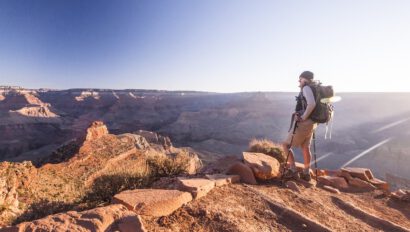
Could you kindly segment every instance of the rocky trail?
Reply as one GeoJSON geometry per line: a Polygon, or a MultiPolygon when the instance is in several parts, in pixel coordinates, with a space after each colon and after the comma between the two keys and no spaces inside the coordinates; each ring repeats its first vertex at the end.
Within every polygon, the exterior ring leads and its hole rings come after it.
{"type": "Polygon", "coordinates": [[[346,193],[340,194],[333,194],[316,187],[305,188],[303,185],[299,185],[301,192],[297,193],[287,188],[283,188],[275,184],[254,185],[240,184],[235,184],[214,189],[207,196],[185,206],[169,216],[158,218],[143,217],[146,226],[149,231],[375,231],[379,230],[386,231],[410,231],[410,205],[404,206],[385,198],[379,198],[375,193],[355,194],[346,193]],[[376,215],[372,217],[367,215],[376,215]]]}

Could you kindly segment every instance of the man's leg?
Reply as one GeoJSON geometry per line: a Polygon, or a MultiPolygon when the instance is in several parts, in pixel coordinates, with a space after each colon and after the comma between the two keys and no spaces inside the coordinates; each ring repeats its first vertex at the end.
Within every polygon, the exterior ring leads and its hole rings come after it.
{"type": "Polygon", "coordinates": [[[302,179],[307,180],[305,181],[309,181],[311,180],[310,171],[311,153],[310,148],[310,143],[309,145],[303,146],[302,147],[302,151],[304,159],[304,169],[301,175],[302,179]]]}
{"type": "Polygon", "coordinates": [[[302,151],[304,159],[304,165],[305,169],[309,169],[310,168],[311,158],[311,153],[310,146],[303,146],[302,149],[302,151]]]}

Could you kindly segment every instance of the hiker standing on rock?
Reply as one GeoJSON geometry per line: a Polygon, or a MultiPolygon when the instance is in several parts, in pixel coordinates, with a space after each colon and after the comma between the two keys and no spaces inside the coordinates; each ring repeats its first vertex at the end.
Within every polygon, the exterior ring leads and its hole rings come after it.
{"type": "Polygon", "coordinates": [[[284,178],[298,178],[299,174],[296,169],[294,155],[291,149],[293,147],[298,147],[302,149],[304,161],[304,169],[300,176],[303,180],[310,181],[311,179],[310,173],[311,153],[310,147],[314,131],[317,127],[317,123],[310,119],[310,114],[314,111],[316,104],[314,94],[312,89],[309,85],[313,83],[314,75],[311,71],[305,71],[300,74],[299,81],[299,86],[301,90],[297,99],[297,104],[295,112],[292,117],[293,117],[290,133],[288,135],[286,139],[283,143],[285,153],[288,158],[288,163],[289,167],[284,174],[284,178]]]}

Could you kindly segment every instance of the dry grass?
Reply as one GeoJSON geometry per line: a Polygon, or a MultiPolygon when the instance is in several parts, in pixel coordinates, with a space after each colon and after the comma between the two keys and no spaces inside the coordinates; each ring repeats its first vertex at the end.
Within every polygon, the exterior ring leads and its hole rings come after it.
{"type": "Polygon", "coordinates": [[[265,154],[271,156],[275,158],[281,163],[285,162],[286,156],[285,158],[285,153],[281,145],[273,142],[273,141],[266,139],[252,139],[249,144],[249,148],[248,151],[251,152],[256,152],[265,154]]]}
{"type": "Polygon", "coordinates": [[[125,160],[110,168],[100,175],[94,179],[92,185],[88,189],[83,197],[82,202],[89,208],[91,208],[109,203],[112,197],[116,194],[122,191],[132,189],[140,188],[148,186],[152,182],[152,178],[149,171],[148,166],[142,156],[140,159],[129,159],[125,160]]]}
{"type": "MultiPolygon", "coordinates": [[[[189,165],[190,158],[189,154],[182,149],[180,152],[166,156],[162,155],[153,156],[148,158],[143,154],[139,153],[132,154],[128,157],[122,160],[118,160],[102,169],[96,160],[94,163],[95,167],[90,165],[86,165],[87,168],[86,173],[97,173],[88,185],[83,181],[88,178],[82,178],[84,170],[79,173],[78,166],[68,169],[60,168],[60,173],[55,173],[55,167],[46,168],[42,168],[35,177],[41,179],[42,184],[31,185],[36,194],[30,197],[24,210],[23,214],[6,222],[6,224],[17,223],[38,219],[48,215],[71,210],[84,210],[100,206],[109,204],[113,196],[121,191],[140,188],[148,188],[155,180],[165,176],[176,176],[187,172],[189,165]]],[[[87,160],[87,164],[92,161],[87,160]]]]}
{"type": "Polygon", "coordinates": [[[86,193],[82,200],[83,204],[87,205],[87,208],[97,207],[96,206],[108,204],[113,196],[121,191],[149,187],[155,180],[165,176],[176,176],[186,172],[189,164],[189,158],[188,154],[184,152],[180,152],[171,156],[156,156],[146,159],[140,156],[125,160],[112,167],[96,178],[94,180],[92,185],[86,193]]]}

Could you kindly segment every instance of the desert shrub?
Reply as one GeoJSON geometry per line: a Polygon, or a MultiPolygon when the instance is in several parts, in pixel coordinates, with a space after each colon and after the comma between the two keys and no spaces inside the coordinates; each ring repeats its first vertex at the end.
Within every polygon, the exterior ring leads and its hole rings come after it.
{"type": "Polygon", "coordinates": [[[178,153],[172,154],[168,156],[155,156],[148,159],[147,162],[151,176],[154,178],[169,176],[176,176],[181,174],[186,173],[189,167],[190,157],[187,151],[182,150],[178,153]]]}
{"type": "Polygon", "coordinates": [[[112,197],[116,194],[122,191],[126,190],[130,190],[145,187],[151,182],[149,176],[144,176],[134,175],[130,173],[116,173],[118,174],[103,175],[95,179],[95,180],[91,188],[86,194],[82,200],[82,202],[86,204],[88,208],[106,204],[110,202],[112,197]]]}
{"type": "Polygon", "coordinates": [[[251,152],[256,152],[265,154],[271,156],[275,158],[281,163],[285,162],[286,156],[285,158],[285,153],[281,145],[275,143],[270,140],[264,139],[252,139],[249,144],[249,148],[248,151],[251,152]]]}

